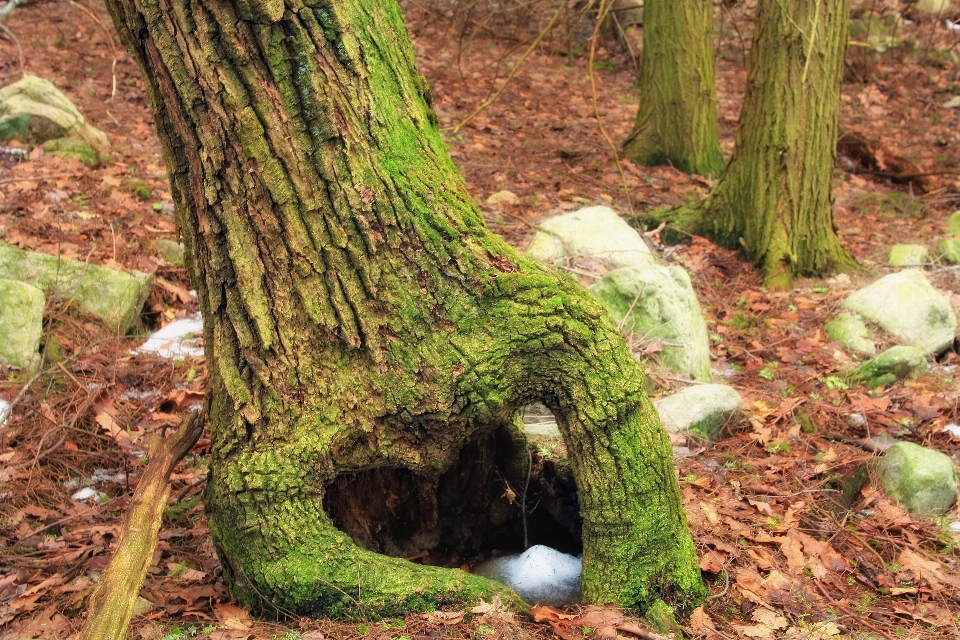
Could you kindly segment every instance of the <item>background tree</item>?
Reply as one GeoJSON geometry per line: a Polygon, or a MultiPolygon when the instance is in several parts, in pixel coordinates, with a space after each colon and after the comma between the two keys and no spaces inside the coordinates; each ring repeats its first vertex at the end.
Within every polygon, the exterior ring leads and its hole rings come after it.
{"type": "Polygon", "coordinates": [[[486,229],[441,141],[398,6],[385,0],[253,0],[235,3],[224,0],[107,0],[116,25],[141,65],[151,98],[187,252],[189,273],[199,295],[210,381],[208,407],[213,452],[204,505],[227,583],[240,601],[299,613],[349,616],[392,615],[503,589],[480,577],[385,556],[445,544],[455,553],[477,546],[470,536],[494,525],[489,503],[490,477],[527,458],[522,432],[509,428],[520,406],[540,398],[555,411],[569,453],[582,519],[585,601],[645,606],[658,598],[689,604],[704,594],[696,554],[685,520],[667,438],[644,391],[642,370],[601,308],[582,287],[520,255],[486,229]]]}
{"type": "Polygon", "coordinates": [[[718,133],[713,36],[713,2],[706,0],[647,0],[644,6],[644,32],[640,87],[640,104],[634,129],[624,144],[623,155],[644,166],[670,163],[682,171],[719,176],[724,166],[718,133]]]}
{"type": "Polygon", "coordinates": [[[768,286],[788,286],[794,276],[820,276],[834,271],[853,268],[856,264],[842,246],[834,228],[832,185],[838,133],[840,94],[849,25],[849,0],[759,0],[746,88],[734,153],[722,179],[703,204],[677,217],[678,226],[710,237],[729,247],[741,247],[748,259],[758,265],[768,286]]]}

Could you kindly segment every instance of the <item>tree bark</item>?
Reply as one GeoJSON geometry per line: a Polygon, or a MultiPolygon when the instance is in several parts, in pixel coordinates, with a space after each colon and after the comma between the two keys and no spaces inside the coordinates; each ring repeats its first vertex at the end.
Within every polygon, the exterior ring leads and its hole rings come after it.
{"type": "Polygon", "coordinates": [[[723,171],[724,165],[718,134],[713,37],[713,2],[709,0],[647,0],[644,6],[644,36],[640,86],[640,104],[633,132],[624,144],[624,155],[635,162],[645,165],[669,164],[685,172],[718,175],[723,171]]]}
{"type": "Polygon", "coordinates": [[[354,618],[395,615],[503,591],[494,582],[459,571],[417,564],[362,548],[335,525],[324,498],[354,482],[375,513],[394,514],[419,514],[411,544],[437,540],[438,494],[459,461],[512,421],[519,407],[540,398],[556,411],[571,461],[583,519],[584,591],[587,601],[641,606],[663,596],[682,605],[701,597],[703,589],[673,470],[669,442],[643,389],[643,373],[599,305],[575,283],[527,259],[488,232],[443,144],[398,6],[394,0],[107,0],[115,23],[141,65],[150,93],[188,256],[187,265],[201,304],[210,386],[211,469],[205,495],[210,528],[232,594],[262,610],[354,618]]]}
{"type": "Polygon", "coordinates": [[[856,264],[842,246],[834,228],[832,184],[836,155],[841,85],[849,25],[849,0],[759,0],[745,96],[733,156],[721,181],[695,214],[697,223],[693,228],[727,246],[742,248],[747,258],[759,266],[768,286],[789,286],[794,276],[821,276],[836,270],[852,269],[856,264]]]}

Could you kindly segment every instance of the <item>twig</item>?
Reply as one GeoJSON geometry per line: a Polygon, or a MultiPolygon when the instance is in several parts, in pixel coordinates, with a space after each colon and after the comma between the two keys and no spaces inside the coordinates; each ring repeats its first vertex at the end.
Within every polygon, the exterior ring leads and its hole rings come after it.
{"type": "Polygon", "coordinates": [[[638,625],[631,623],[623,623],[616,626],[617,630],[640,637],[644,640],[671,640],[667,637],[653,632],[643,628],[638,625]]]}
{"type": "Polygon", "coordinates": [[[529,549],[528,534],[527,512],[526,508],[528,491],[532,468],[532,450],[528,450],[528,463],[527,474],[521,500],[522,520],[524,540],[524,550],[529,549]]]}

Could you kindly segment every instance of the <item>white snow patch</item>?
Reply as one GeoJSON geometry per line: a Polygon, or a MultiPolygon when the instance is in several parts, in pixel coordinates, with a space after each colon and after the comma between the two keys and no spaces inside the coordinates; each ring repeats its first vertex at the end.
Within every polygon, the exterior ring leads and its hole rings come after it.
{"type": "Polygon", "coordinates": [[[867,419],[863,414],[859,413],[851,413],[848,417],[848,424],[852,427],[863,427],[867,425],[867,419]]]}
{"type": "Polygon", "coordinates": [[[0,427],[4,426],[9,416],[11,409],[11,405],[7,401],[0,399],[0,427]]]}
{"type": "Polygon", "coordinates": [[[950,523],[949,527],[952,533],[960,533],[960,521],[957,521],[950,523]]]}
{"type": "Polygon", "coordinates": [[[86,487],[74,493],[71,497],[72,500],[79,501],[85,501],[93,498],[98,500],[104,496],[104,494],[90,487],[86,487]]]}
{"type": "Polygon", "coordinates": [[[954,437],[960,438],[960,424],[950,423],[943,427],[942,431],[948,433],[954,437]]]}
{"type": "Polygon", "coordinates": [[[173,322],[154,333],[147,340],[135,353],[152,353],[168,359],[179,359],[203,356],[204,352],[202,345],[202,318],[199,314],[173,322]]]}
{"type": "Polygon", "coordinates": [[[554,606],[581,602],[580,579],[582,564],[580,559],[542,545],[535,545],[522,554],[513,554],[484,562],[474,567],[474,573],[506,583],[527,603],[554,606]]]}

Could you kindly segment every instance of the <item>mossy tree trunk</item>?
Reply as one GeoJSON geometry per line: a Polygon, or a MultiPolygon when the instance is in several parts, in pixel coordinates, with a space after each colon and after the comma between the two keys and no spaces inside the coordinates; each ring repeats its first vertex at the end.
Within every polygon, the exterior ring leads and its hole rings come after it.
{"type": "Polygon", "coordinates": [[[658,597],[689,604],[704,591],[673,471],[669,442],[644,391],[642,371],[600,306],[581,287],[520,255],[487,231],[442,143],[398,5],[392,0],[163,0],[107,0],[116,25],[138,60],[147,81],[188,255],[187,265],[201,304],[210,383],[208,404],[213,453],[205,498],[211,532],[233,594],[261,609],[350,617],[391,615],[493,593],[496,584],[461,571],[417,564],[362,548],[335,526],[330,502],[366,500],[372,513],[394,519],[386,529],[412,528],[405,543],[375,540],[381,525],[367,517],[351,535],[400,554],[437,541],[442,509],[457,509],[437,499],[460,460],[483,459],[481,444],[510,424],[520,406],[540,398],[557,412],[579,493],[584,559],[583,589],[587,600],[642,606],[658,597]]]}
{"type": "Polygon", "coordinates": [[[854,267],[854,261],[842,246],[834,228],[832,185],[836,153],[841,85],[849,25],[849,0],[759,0],[745,96],[733,156],[721,181],[695,214],[696,224],[689,227],[730,247],[741,246],[747,258],[758,265],[769,286],[789,286],[794,276],[817,276],[854,267]]]}
{"type": "Polygon", "coordinates": [[[640,86],[640,104],[634,130],[624,144],[624,155],[637,163],[645,165],[671,164],[682,171],[703,174],[720,175],[724,165],[718,134],[714,47],[713,4],[712,0],[646,0],[644,7],[644,36],[640,86]]]}

